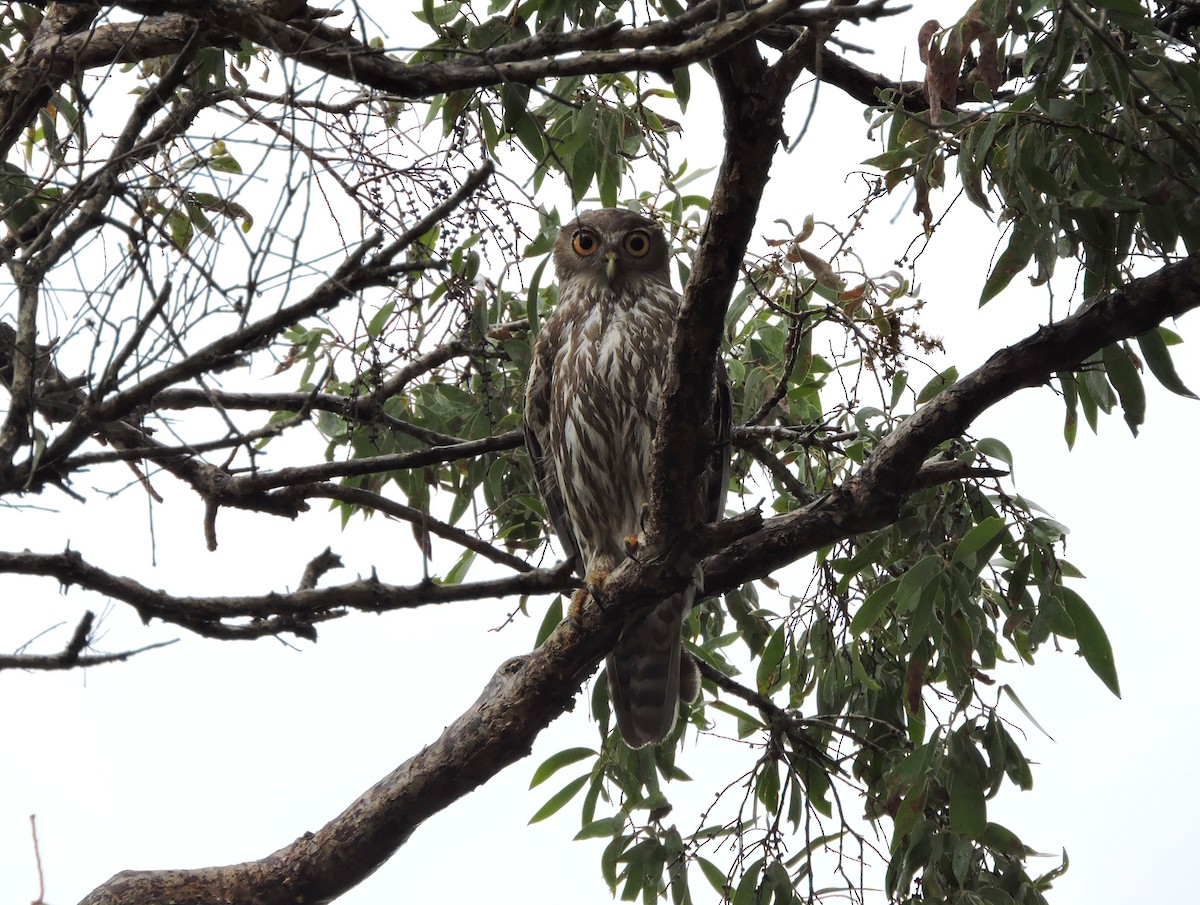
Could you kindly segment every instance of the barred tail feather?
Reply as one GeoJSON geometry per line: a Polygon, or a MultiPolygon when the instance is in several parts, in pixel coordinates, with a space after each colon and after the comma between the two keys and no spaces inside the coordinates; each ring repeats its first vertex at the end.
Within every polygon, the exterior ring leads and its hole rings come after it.
{"type": "Polygon", "coordinates": [[[642,623],[626,628],[613,651],[607,658],[607,671],[611,703],[619,730],[629,746],[635,748],[661,743],[671,732],[676,721],[681,691],[681,666],[686,674],[684,684],[692,700],[699,687],[694,675],[695,663],[680,663],[686,655],[682,650],[682,624],[695,596],[695,589],[689,589],[658,604],[642,623]]]}

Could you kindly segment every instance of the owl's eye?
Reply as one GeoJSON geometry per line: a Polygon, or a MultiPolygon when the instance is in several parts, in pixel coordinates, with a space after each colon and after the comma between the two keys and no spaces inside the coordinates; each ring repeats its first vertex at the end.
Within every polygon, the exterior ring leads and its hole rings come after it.
{"type": "Polygon", "coordinates": [[[638,230],[629,234],[624,241],[624,247],[627,253],[634,257],[639,258],[643,257],[649,252],[651,245],[649,235],[642,231],[638,230]]]}
{"type": "Polygon", "coordinates": [[[599,247],[599,242],[596,235],[589,231],[580,229],[573,234],[572,246],[575,252],[582,256],[589,256],[595,252],[599,247]]]}

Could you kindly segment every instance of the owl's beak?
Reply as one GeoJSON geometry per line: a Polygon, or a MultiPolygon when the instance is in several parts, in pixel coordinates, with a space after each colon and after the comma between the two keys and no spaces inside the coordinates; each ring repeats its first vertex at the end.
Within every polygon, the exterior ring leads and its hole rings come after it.
{"type": "Polygon", "coordinates": [[[617,271],[618,263],[618,256],[616,251],[610,251],[605,254],[606,264],[606,273],[607,279],[610,284],[614,281],[617,271]]]}

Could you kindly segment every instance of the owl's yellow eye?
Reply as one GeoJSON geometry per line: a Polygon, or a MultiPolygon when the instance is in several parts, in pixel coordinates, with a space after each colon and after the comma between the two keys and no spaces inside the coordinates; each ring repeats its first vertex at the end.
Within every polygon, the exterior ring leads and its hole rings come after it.
{"type": "Polygon", "coordinates": [[[651,245],[649,236],[645,231],[637,230],[630,233],[624,240],[624,247],[627,253],[634,257],[639,258],[643,257],[649,252],[651,245]]]}
{"type": "Polygon", "coordinates": [[[595,252],[599,247],[599,242],[596,236],[590,231],[581,229],[574,233],[572,241],[572,246],[575,252],[582,256],[589,256],[595,252]]]}

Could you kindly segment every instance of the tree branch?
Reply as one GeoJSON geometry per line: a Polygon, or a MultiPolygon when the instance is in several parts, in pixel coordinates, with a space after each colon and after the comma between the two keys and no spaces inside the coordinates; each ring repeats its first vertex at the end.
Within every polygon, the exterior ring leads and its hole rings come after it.
{"type": "Polygon", "coordinates": [[[783,108],[798,70],[785,55],[776,68],[768,67],[755,44],[748,42],[713,60],[713,72],[721,97],[726,140],[721,166],[670,345],[668,372],[654,441],[649,485],[650,501],[646,533],[651,558],[675,557],[679,574],[690,574],[694,565],[694,550],[683,556],[683,539],[697,536],[703,517],[695,490],[714,438],[704,436],[711,406],[715,364],[729,300],[736,286],[774,154],[783,139],[782,120],[783,108]]]}
{"type": "Polygon", "coordinates": [[[495,599],[518,594],[536,594],[567,591],[579,585],[566,563],[543,569],[530,569],[506,578],[446,585],[427,580],[408,586],[388,585],[373,577],[322,589],[306,588],[292,592],[247,596],[178,596],[150,588],[130,578],[116,576],[86,561],[79,552],[69,549],[55,555],[25,552],[0,552],[0,573],[39,575],[56,579],[62,586],[77,586],[116,599],[133,607],[145,622],[154,619],[186,627],[203,636],[225,638],[257,638],[291,631],[312,638],[311,625],[352,611],[381,612],[443,603],[495,599]]]}
{"type": "Polygon", "coordinates": [[[0,655],[0,671],[11,669],[46,671],[62,670],[99,665],[114,662],[122,662],[140,653],[174,644],[177,639],[151,644],[132,650],[114,653],[83,653],[91,643],[95,617],[94,612],[86,611],[65,648],[57,654],[49,655],[22,654],[0,655]]]}
{"type": "MultiPolygon", "coordinates": [[[[274,19],[250,4],[225,0],[125,0],[122,7],[143,14],[178,13],[207,22],[219,23],[232,33],[293,58],[314,69],[405,98],[417,98],[464,89],[475,89],[507,83],[529,84],[544,78],[638,70],[665,71],[707,59],[736,45],[787,16],[805,16],[801,0],[772,0],[737,16],[712,19],[702,31],[692,25],[699,16],[688,17],[682,25],[666,22],[626,30],[618,23],[579,32],[568,38],[539,35],[468,58],[408,65],[353,38],[348,33],[303,21],[296,25],[274,19]],[[579,52],[604,47],[635,47],[627,52],[579,52]],[[641,49],[654,43],[658,49],[641,49]]],[[[869,5],[875,17],[891,13],[884,0],[869,5]]],[[[853,17],[820,10],[812,21],[853,17]]],[[[714,16],[722,7],[717,1],[703,4],[704,16],[714,16]]]]}

